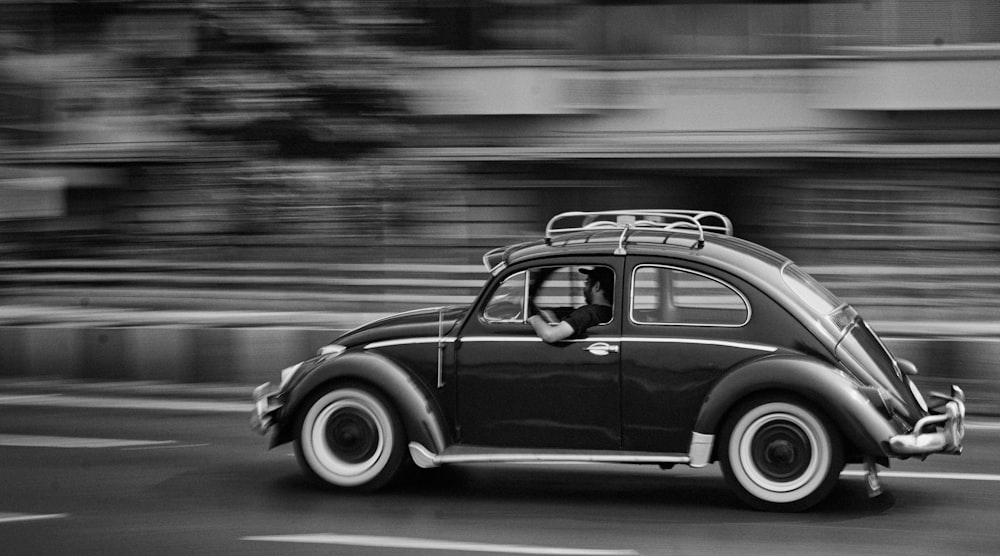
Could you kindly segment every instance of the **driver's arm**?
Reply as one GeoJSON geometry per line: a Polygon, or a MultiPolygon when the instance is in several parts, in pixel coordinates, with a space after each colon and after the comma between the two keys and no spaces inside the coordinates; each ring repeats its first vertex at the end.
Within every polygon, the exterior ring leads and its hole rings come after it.
{"type": "Polygon", "coordinates": [[[531,325],[538,336],[547,343],[555,343],[566,339],[573,335],[575,331],[571,325],[564,321],[551,322],[547,320],[540,314],[536,314],[529,317],[528,321],[531,325]]]}

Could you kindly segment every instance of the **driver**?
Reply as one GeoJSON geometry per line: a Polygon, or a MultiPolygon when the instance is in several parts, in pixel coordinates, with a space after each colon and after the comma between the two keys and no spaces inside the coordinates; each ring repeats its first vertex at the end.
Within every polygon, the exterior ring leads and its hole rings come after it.
{"type": "Polygon", "coordinates": [[[576,309],[560,321],[550,310],[537,308],[532,300],[528,303],[531,314],[528,320],[538,337],[547,343],[555,343],[571,337],[583,335],[589,327],[612,320],[613,310],[612,311],[614,276],[613,271],[608,267],[582,268],[578,271],[587,276],[584,292],[586,305],[576,309]]]}

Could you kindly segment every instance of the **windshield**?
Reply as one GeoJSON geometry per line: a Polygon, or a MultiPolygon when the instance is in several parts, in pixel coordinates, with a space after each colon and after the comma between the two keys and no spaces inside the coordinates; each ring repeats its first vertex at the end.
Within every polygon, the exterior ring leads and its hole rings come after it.
{"type": "Polygon", "coordinates": [[[812,309],[822,315],[829,315],[844,303],[812,277],[794,264],[784,266],[782,273],[783,279],[793,292],[812,309]]]}

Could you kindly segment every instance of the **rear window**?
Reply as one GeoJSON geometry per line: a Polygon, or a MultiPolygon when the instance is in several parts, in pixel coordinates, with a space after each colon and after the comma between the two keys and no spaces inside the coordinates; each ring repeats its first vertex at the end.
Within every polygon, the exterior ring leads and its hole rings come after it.
{"type": "Polygon", "coordinates": [[[785,282],[794,293],[811,308],[818,313],[827,316],[844,303],[812,277],[795,265],[786,265],[782,271],[782,275],[785,282]]]}

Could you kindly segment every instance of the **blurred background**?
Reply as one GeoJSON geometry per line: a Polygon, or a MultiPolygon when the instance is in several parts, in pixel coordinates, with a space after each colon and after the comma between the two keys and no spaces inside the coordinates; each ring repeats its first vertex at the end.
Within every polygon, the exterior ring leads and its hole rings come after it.
{"type": "Polygon", "coordinates": [[[486,249],[540,235],[548,218],[560,211],[648,207],[715,209],[733,218],[737,234],[790,256],[852,304],[933,376],[958,374],[985,387],[994,383],[1000,313],[1000,4],[993,0],[532,0],[32,0],[0,1],[0,375],[251,381],[310,353],[335,331],[384,313],[471,299],[487,276],[479,261],[486,249]]]}

